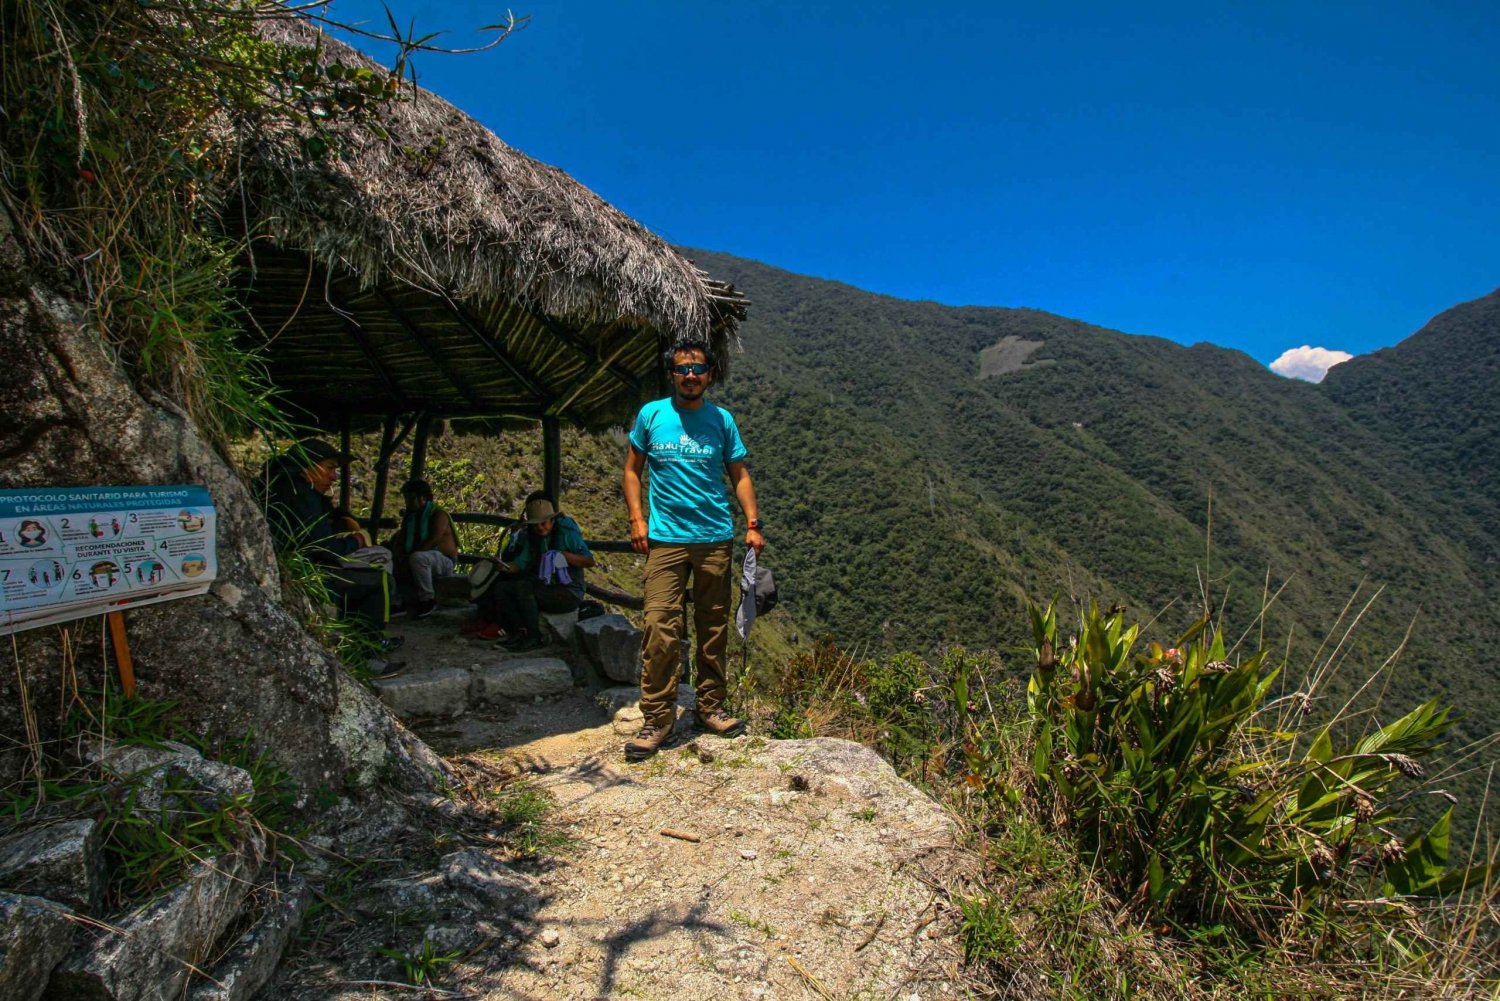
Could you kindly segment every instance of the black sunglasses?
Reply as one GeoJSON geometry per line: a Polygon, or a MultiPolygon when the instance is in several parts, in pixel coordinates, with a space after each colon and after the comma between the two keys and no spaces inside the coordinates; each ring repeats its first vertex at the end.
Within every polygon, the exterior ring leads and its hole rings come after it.
{"type": "Polygon", "coordinates": [[[684,376],[692,375],[701,376],[706,374],[709,370],[709,365],[702,363],[686,363],[674,365],[673,371],[677,374],[684,376]]]}

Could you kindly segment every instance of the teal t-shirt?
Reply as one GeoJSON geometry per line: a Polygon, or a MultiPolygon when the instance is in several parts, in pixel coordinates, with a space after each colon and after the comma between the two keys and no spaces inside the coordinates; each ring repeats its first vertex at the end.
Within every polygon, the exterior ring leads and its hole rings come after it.
{"type": "Polygon", "coordinates": [[[734,528],[725,476],[725,465],[743,460],[748,454],[731,413],[707,400],[698,409],[678,409],[672,397],[647,403],[639,412],[629,437],[631,445],[646,456],[649,481],[649,538],[672,544],[724,542],[733,538],[734,528]]]}

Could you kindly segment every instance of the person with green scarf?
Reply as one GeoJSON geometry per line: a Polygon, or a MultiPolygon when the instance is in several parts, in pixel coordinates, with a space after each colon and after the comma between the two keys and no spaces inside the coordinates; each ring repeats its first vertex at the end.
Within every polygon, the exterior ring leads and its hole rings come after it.
{"type": "Polygon", "coordinates": [[[405,505],[400,526],[386,545],[392,552],[397,582],[414,618],[425,618],[436,609],[435,577],[452,574],[459,546],[448,514],[434,504],[432,487],[425,480],[413,479],[402,486],[402,493],[405,505]]]}
{"type": "MultiPolygon", "coordinates": [[[[564,613],[577,611],[586,593],[584,571],[597,563],[575,519],[558,512],[553,499],[544,491],[536,491],[527,496],[521,530],[510,534],[500,553],[501,568],[498,579],[480,602],[480,618],[497,624],[506,637],[499,644],[509,651],[524,652],[540,649],[546,645],[540,630],[540,613],[564,613]]],[[[482,638],[499,633],[486,631],[475,634],[482,638]]]]}

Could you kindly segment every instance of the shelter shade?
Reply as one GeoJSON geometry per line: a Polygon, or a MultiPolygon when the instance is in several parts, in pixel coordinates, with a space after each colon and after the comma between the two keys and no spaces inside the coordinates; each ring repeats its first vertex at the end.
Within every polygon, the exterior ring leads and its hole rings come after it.
{"type": "Polygon", "coordinates": [[[579,426],[596,428],[626,422],[634,408],[655,391],[655,374],[664,340],[657,331],[622,320],[571,331],[518,305],[490,300],[465,303],[396,281],[365,288],[351,275],[337,275],[305,255],[261,246],[255,252],[245,303],[265,339],[271,378],[291,402],[326,425],[335,426],[346,416],[367,427],[389,412],[440,414],[453,417],[538,419],[551,412],[579,426]]]}
{"type": "MultiPolygon", "coordinates": [[[[311,125],[269,118],[244,136],[237,231],[255,236],[244,265],[249,337],[265,347],[274,384],[318,422],[333,427],[346,415],[366,429],[390,412],[492,420],[558,418],[592,430],[625,423],[643,399],[656,394],[662,349],[683,339],[706,340],[716,348],[723,369],[748,303],[732,286],[711,279],[666,242],[555,167],[533,161],[443,99],[403,82],[398,98],[380,108],[378,128],[334,116],[319,126],[318,145],[335,153],[308,155],[311,125]]],[[[266,19],[258,28],[270,41],[300,49],[325,66],[389,75],[388,70],[296,15],[266,19]]]]}

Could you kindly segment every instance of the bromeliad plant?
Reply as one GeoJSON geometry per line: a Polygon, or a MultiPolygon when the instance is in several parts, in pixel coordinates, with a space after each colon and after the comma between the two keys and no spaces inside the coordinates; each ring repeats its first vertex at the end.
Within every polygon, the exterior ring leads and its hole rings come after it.
{"type": "Polygon", "coordinates": [[[1411,914],[1408,898],[1450,894],[1468,881],[1483,882],[1482,873],[1446,871],[1451,809],[1408,844],[1398,838],[1402,781],[1423,776],[1421,760],[1440,746],[1450,715],[1431,701],[1349,743],[1341,743],[1337,720],[1307,737],[1261,721],[1274,709],[1267,700],[1280,668],[1269,666],[1264,652],[1230,662],[1221,636],[1205,617],[1167,650],[1154,643],[1137,650],[1139,627],[1125,625],[1123,611],[1090,606],[1075,638],[1061,641],[1054,607],[1031,609],[1036,660],[1028,691],[1034,789],[1124,898],[1153,918],[1187,923],[1226,922],[1247,932],[1268,933],[1284,923],[1316,925],[1323,942],[1336,942],[1352,911],[1401,920],[1411,914]]]}

